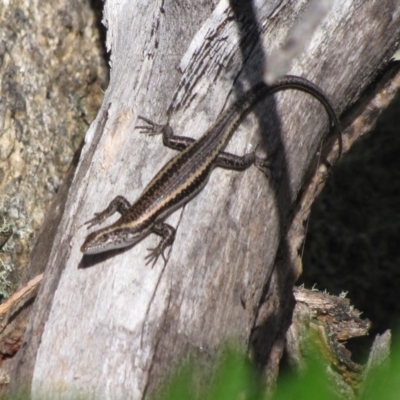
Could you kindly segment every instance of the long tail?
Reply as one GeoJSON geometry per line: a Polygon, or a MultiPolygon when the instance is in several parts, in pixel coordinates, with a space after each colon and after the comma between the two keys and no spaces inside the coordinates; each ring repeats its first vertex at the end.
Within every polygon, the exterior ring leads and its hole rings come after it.
{"type": "Polygon", "coordinates": [[[332,124],[334,125],[338,139],[339,152],[338,157],[339,159],[341,155],[343,146],[342,143],[342,129],[336,112],[331,102],[320,88],[308,80],[297,76],[287,75],[278,80],[277,82],[269,86],[262,82],[256,85],[243,94],[233,105],[224,112],[225,116],[229,119],[231,115],[234,118],[233,114],[241,116],[235,122],[239,123],[256,104],[263,100],[268,96],[280,91],[290,89],[296,89],[308,93],[318,100],[324,107],[330,118],[332,124]]]}

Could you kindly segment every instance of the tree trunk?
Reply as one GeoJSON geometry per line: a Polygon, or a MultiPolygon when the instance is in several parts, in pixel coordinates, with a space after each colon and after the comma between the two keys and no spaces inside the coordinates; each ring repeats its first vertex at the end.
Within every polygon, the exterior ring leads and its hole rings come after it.
{"type": "MultiPolygon", "coordinates": [[[[261,137],[266,152],[273,156],[273,169],[268,180],[254,167],[244,173],[216,169],[207,186],[198,196],[168,219],[178,230],[165,266],[161,259],[153,268],[145,265],[146,250],[157,245],[159,238],[152,234],[132,248],[89,259],[81,256],[80,247],[88,232],[83,223],[105,208],[115,196],[122,195],[133,201],[174,152],[163,148],[160,138],[140,136],[135,128],[138,114],[164,124],[168,119],[177,134],[199,138],[215,120],[220,112],[248,87],[261,80],[268,66],[268,54],[283,42],[293,24],[307,13],[306,1],[247,3],[246,8],[222,1],[212,10],[212,2],[150,2],[108,1],[105,5],[105,20],[108,27],[107,45],[111,52],[111,77],[102,108],[86,135],[86,142],[52,248],[44,279],[12,378],[12,388],[25,387],[36,397],[138,398],[148,397],[183,356],[194,352],[201,362],[212,358],[219,346],[228,339],[251,351],[258,364],[272,380],[276,375],[293,306],[292,284],[299,273],[299,263],[293,258],[300,241],[287,236],[300,193],[309,179],[321,142],[328,132],[328,119],[321,105],[309,95],[293,91],[282,93],[264,102],[239,128],[227,149],[240,155],[255,148],[261,137]]],[[[393,53],[400,30],[400,1],[367,1],[356,3],[339,0],[315,32],[312,40],[289,72],[309,79],[321,87],[340,113],[352,106],[393,53]]],[[[337,149],[330,139],[322,149],[322,162],[335,160],[337,149]]]]}

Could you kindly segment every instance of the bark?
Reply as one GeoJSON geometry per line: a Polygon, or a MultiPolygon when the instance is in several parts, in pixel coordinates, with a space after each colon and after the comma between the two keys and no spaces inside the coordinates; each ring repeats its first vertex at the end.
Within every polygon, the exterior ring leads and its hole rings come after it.
{"type": "Polygon", "coordinates": [[[346,343],[352,339],[362,336],[367,336],[371,324],[369,320],[360,318],[361,313],[350,304],[350,300],[341,296],[334,296],[314,290],[309,290],[302,288],[295,288],[294,293],[296,304],[293,314],[293,320],[286,337],[286,348],[289,364],[298,371],[304,371],[310,358],[315,357],[314,351],[317,350],[321,361],[324,365],[332,390],[342,399],[358,399],[362,393],[367,393],[374,381],[377,370],[388,366],[390,355],[391,332],[387,331],[382,335],[377,335],[371,348],[367,363],[364,366],[353,361],[351,352],[346,348],[346,343]]]}
{"type": "Polygon", "coordinates": [[[360,319],[360,312],[351,306],[349,299],[333,296],[313,290],[308,290],[301,288],[294,291],[296,302],[292,323],[287,335],[287,346],[290,364],[300,370],[305,369],[310,351],[310,342],[316,346],[326,367],[327,372],[332,382],[332,388],[345,399],[354,399],[361,388],[363,367],[352,360],[350,351],[345,346],[346,341],[359,336],[367,336],[371,321],[360,319]]]}
{"type": "MultiPolygon", "coordinates": [[[[152,268],[145,265],[146,248],[155,246],[159,239],[151,235],[132,248],[89,259],[83,258],[79,249],[87,233],[83,223],[105,208],[116,195],[123,195],[133,201],[174,152],[162,148],[160,138],[145,138],[134,130],[139,114],[159,122],[169,121],[177,133],[197,138],[203,134],[223,109],[248,87],[262,79],[268,66],[268,53],[282,42],[295,22],[304,16],[306,1],[248,3],[245,9],[221,1],[213,11],[211,2],[114,2],[105,3],[105,20],[108,27],[107,45],[111,52],[111,77],[101,111],[87,133],[82,155],[50,253],[43,282],[12,377],[12,388],[24,387],[38,398],[44,395],[54,399],[64,397],[144,398],[154,392],[175,364],[190,353],[196,354],[200,363],[212,359],[220,345],[228,339],[249,350],[270,381],[276,376],[294,303],[291,289],[300,269],[296,255],[302,231],[293,236],[294,214],[302,198],[300,194],[311,175],[317,152],[329,128],[328,119],[319,103],[302,93],[286,92],[264,102],[240,127],[227,150],[241,154],[255,147],[261,135],[264,148],[273,157],[273,170],[268,181],[254,168],[243,173],[216,170],[202,193],[168,219],[177,229],[177,235],[165,265],[161,260],[152,268]]],[[[340,113],[354,105],[394,51],[400,28],[400,1],[366,1],[361,4],[339,0],[321,24],[306,49],[292,67],[290,73],[307,77],[322,88],[340,113]]],[[[336,157],[337,150],[333,140],[327,140],[322,150],[322,161],[327,167],[336,157]]]]}
{"type": "Polygon", "coordinates": [[[25,285],[16,292],[4,303],[0,307],[0,397],[7,388],[10,381],[10,372],[13,362],[13,357],[20,348],[22,340],[29,318],[31,306],[37,294],[43,275],[44,274],[40,274],[25,285]]]}

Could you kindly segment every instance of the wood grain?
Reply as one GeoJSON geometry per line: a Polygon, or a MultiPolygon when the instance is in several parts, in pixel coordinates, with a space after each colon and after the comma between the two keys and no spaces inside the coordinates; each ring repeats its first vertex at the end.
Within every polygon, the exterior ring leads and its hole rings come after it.
{"type": "MultiPolygon", "coordinates": [[[[176,363],[190,352],[197,354],[201,363],[212,359],[220,345],[229,339],[252,352],[258,364],[272,380],[276,376],[294,303],[292,291],[297,266],[292,263],[290,242],[286,236],[302,189],[322,140],[324,159],[335,160],[334,140],[323,140],[329,130],[327,117],[318,103],[302,93],[286,92],[260,106],[242,125],[229,147],[231,151],[241,154],[255,147],[260,138],[267,153],[273,155],[273,171],[268,181],[255,168],[242,174],[216,169],[204,191],[184,208],[172,215],[168,222],[177,227],[177,236],[165,266],[160,261],[153,269],[145,266],[146,249],[155,245],[159,239],[152,235],[131,249],[90,259],[83,259],[79,249],[88,231],[81,225],[104,207],[118,194],[133,200],[174,152],[161,147],[161,139],[144,137],[134,132],[138,113],[162,123],[168,119],[178,133],[198,138],[217,117],[220,111],[248,87],[260,80],[268,66],[268,54],[281,43],[297,19],[301,18],[306,1],[262,2],[232,11],[224,0],[211,11],[211,2],[196,3],[108,1],[105,6],[105,18],[108,28],[107,44],[111,52],[111,77],[101,111],[86,135],[86,142],[58,231],[53,243],[44,280],[30,324],[24,348],[16,363],[13,384],[30,388],[35,398],[45,394],[53,399],[75,396],[142,399],[153,393],[176,363]]],[[[323,89],[341,113],[352,106],[392,55],[400,29],[400,1],[351,2],[340,0],[320,25],[307,49],[289,71],[310,79],[323,89]]]]}

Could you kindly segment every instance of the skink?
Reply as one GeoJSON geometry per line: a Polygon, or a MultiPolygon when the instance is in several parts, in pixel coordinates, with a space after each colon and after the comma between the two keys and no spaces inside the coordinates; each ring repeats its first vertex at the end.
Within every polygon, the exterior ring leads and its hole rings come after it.
{"type": "Polygon", "coordinates": [[[131,205],[126,198],[119,196],[112,200],[108,207],[86,223],[91,227],[102,222],[117,211],[122,216],[112,224],[89,234],[80,250],[85,254],[94,254],[134,245],[152,232],[162,237],[157,247],[148,249],[147,263],[153,262],[153,266],[161,255],[166,262],[164,251],[174,243],[175,229],[164,221],[171,213],[188,202],[204,188],[212,171],[216,167],[238,170],[244,170],[254,164],[265,173],[267,166],[267,160],[259,157],[253,152],[240,157],[223,151],[240,123],[256,104],[275,92],[288,89],[296,89],[310,94],[321,102],[334,125],[338,136],[339,157],[342,151],[342,135],[339,120],[333,107],[320,88],[304,78],[287,75],[269,87],[261,82],[243,94],[236,102],[220,115],[215,123],[197,140],[188,137],[176,136],[169,125],[159,125],[143,117],[138,117],[149,125],[136,127],[150,135],[162,134],[164,145],[182,151],[169,161],[156,175],[144,190],[139,198],[131,205]]]}

